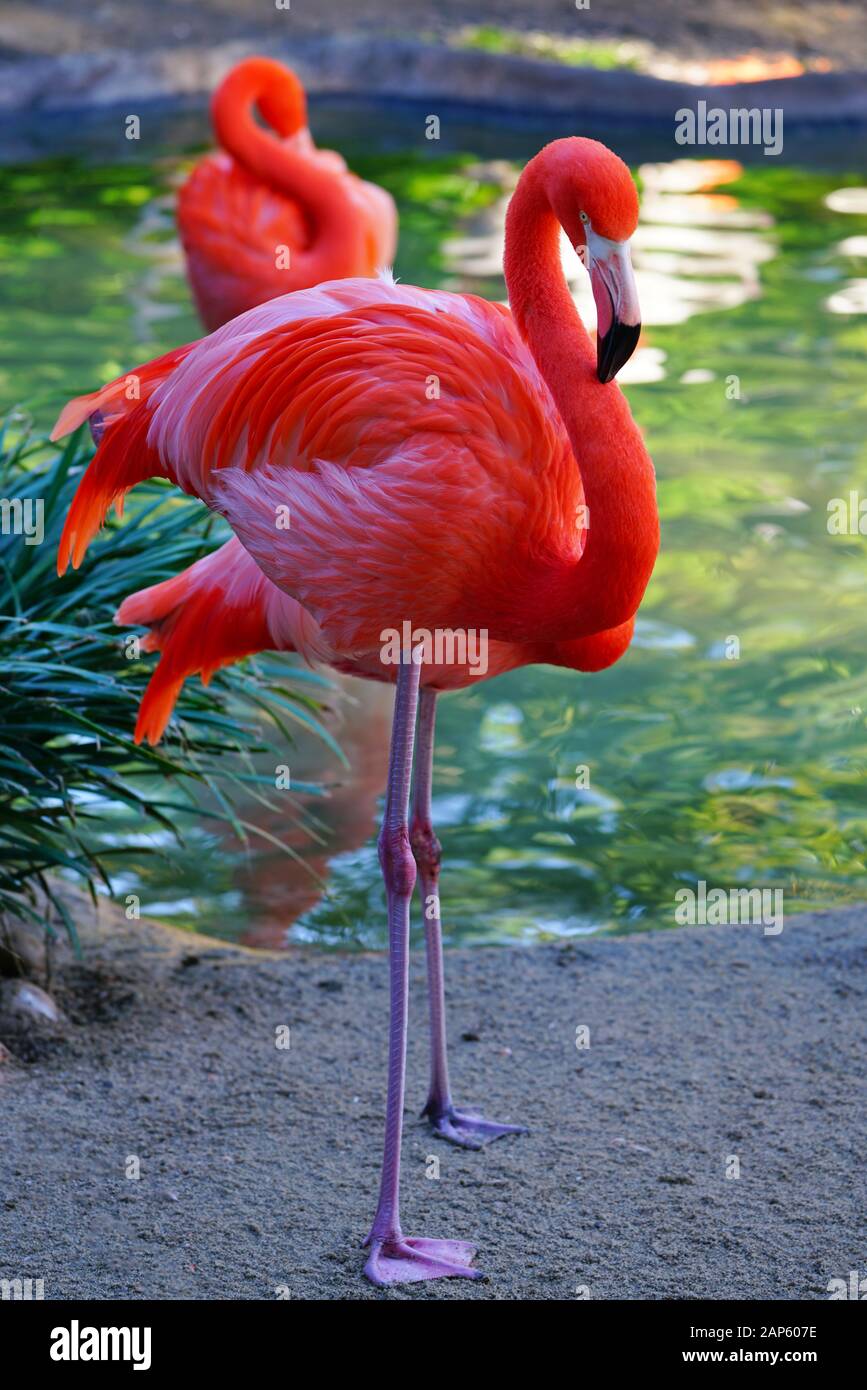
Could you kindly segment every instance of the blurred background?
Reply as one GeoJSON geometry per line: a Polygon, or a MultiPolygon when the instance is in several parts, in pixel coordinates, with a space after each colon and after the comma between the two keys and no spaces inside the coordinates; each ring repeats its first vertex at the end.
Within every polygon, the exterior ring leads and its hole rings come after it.
{"type": "MultiPolygon", "coordinates": [[[[864,486],[867,427],[867,178],[864,173],[867,24],[857,4],[623,3],[580,9],[565,0],[385,3],[219,0],[131,5],[40,2],[0,10],[0,410],[46,431],[64,400],[199,334],[174,226],[175,191],[197,155],[211,145],[207,96],[234,60],[258,51],[289,61],[308,86],[313,137],[395,196],[401,220],[396,272],[404,281],[504,298],[501,264],[504,210],[522,164],[547,140],[570,132],[600,137],[631,164],[643,197],[634,255],[644,326],[638,352],[621,378],[658,470],[663,549],[626,659],[597,677],[534,667],[441,700],[433,814],[444,848],[443,900],[447,940],[490,945],[673,926],[676,889],[688,885],[783,887],[788,912],[867,897],[867,646],[864,537],[828,533],[828,503],[864,486]],[[778,157],[753,146],[685,147],[675,141],[675,111],[698,102],[782,109],[785,141],[778,157]],[[140,139],[125,137],[127,115],[140,116],[140,139]],[[425,137],[428,115],[440,117],[439,139],[425,137]]],[[[384,945],[375,834],[384,780],[390,692],[334,680],[325,720],[348,760],[303,730],[288,759],[295,780],[325,784],[330,795],[300,797],[316,813],[316,838],[257,801],[244,811],[270,837],[288,839],[296,860],[260,836],[258,850],[189,812],[182,847],[166,829],[142,828],[136,808],[106,793],[86,829],[93,845],[116,852],[110,884],[116,897],[138,893],[144,913],[253,944],[384,945]]],[[[592,300],[574,256],[563,263],[590,327],[592,300]]]]}
{"type": "Polygon", "coordinates": [[[499,30],[504,48],[526,45],[534,35],[541,49],[567,39],[574,47],[605,41],[624,42],[669,56],[675,65],[687,62],[703,66],[744,58],[786,61],[790,72],[796,62],[812,67],[860,68],[867,54],[861,5],[843,0],[816,0],[809,5],[751,0],[657,0],[652,6],[635,0],[596,5],[564,0],[483,0],[471,5],[462,0],[403,0],[399,7],[384,0],[216,0],[150,0],[132,7],[120,0],[89,4],[81,0],[40,0],[19,4],[6,2],[3,7],[2,40],[6,56],[156,49],[166,44],[188,44],[203,47],[230,40],[285,41],[287,37],[368,35],[378,40],[399,36],[453,42],[470,26],[483,25],[499,30]]]}

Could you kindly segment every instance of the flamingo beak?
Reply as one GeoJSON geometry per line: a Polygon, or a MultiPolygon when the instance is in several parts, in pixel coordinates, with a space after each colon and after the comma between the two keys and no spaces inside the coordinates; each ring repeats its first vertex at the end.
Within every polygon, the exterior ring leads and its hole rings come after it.
{"type": "Polygon", "coordinates": [[[628,242],[616,242],[600,236],[587,227],[586,260],[597,310],[597,376],[602,383],[609,383],[635,351],[641,327],[638,299],[628,242]]]}

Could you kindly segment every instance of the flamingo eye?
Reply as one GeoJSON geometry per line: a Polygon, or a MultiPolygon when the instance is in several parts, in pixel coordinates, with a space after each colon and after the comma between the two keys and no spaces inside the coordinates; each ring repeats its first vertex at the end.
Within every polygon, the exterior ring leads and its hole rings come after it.
{"type": "Polygon", "coordinates": [[[579,214],[581,220],[585,225],[589,225],[590,220],[586,212],[582,210],[579,214]]]}

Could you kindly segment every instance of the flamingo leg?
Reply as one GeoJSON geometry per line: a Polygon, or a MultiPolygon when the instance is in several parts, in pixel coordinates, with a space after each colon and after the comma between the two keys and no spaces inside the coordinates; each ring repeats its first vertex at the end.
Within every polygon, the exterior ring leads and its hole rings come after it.
{"type": "Polygon", "coordinates": [[[436,707],[436,692],[425,687],[420,694],[417,738],[415,756],[410,842],[417,869],[424,918],[428,979],[431,1061],[430,1088],[423,1114],[428,1116],[435,1132],[449,1142],[470,1149],[478,1149],[504,1135],[528,1132],[526,1127],[490,1121],[477,1114],[458,1111],[452,1101],[449,1081],[446,1038],[443,955],[439,887],[441,848],[432,823],[432,778],[436,707]]]}
{"type": "Polygon", "coordinates": [[[371,1248],[364,1273],[377,1286],[451,1276],[482,1278],[481,1272],[469,1267],[476,1248],[466,1242],[405,1237],[401,1229],[399,1211],[400,1155],[405,1084],[409,971],[409,914],[416,873],[409,842],[408,805],[420,672],[420,666],[414,654],[398,668],[385,812],[379,839],[379,856],[385,884],[388,909],[390,1000],[387,1103],[384,1153],[379,1199],[372,1228],[364,1243],[371,1248]]]}

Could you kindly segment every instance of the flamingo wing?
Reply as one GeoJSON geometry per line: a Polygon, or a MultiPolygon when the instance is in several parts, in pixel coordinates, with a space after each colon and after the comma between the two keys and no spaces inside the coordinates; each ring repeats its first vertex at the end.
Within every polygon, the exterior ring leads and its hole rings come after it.
{"type": "MultiPolygon", "coordinates": [[[[356,656],[380,647],[382,630],[409,619],[425,628],[478,626],[483,596],[495,582],[504,604],[520,573],[519,559],[538,543],[575,556],[581,552],[573,515],[580,501],[580,480],[562,423],[534,362],[503,308],[472,297],[413,289],[382,279],[333,282],[262,304],[195,345],[157,385],[143,405],[150,426],[139,444],[165,475],[221,513],[271,581],[298,600],[322,628],[334,653],[356,656]]],[[[69,518],[76,558],[82,554],[99,508],[93,500],[85,517],[69,518]]],[[[109,434],[91,466],[99,473],[101,452],[112,444],[109,434]]]]}
{"type": "Polygon", "coordinates": [[[259,180],[226,154],[213,154],[201,160],[179,191],[177,213],[179,230],[196,292],[204,278],[213,293],[218,286],[214,282],[222,279],[224,288],[236,298],[243,288],[249,296],[249,282],[259,283],[273,295],[294,288],[281,281],[276,259],[281,245],[295,251],[308,245],[310,233],[303,212],[296,201],[259,180]]]}
{"type": "Polygon", "coordinates": [[[162,735],[185,678],[198,673],[206,685],[217,669],[264,650],[299,651],[308,656],[315,655],[316,625],[295,600],[272,585],[235,537],[174,577],[126,597],[114,618],[119,623],[148,627],[141,649],[161,652],[161,658],[152,675],[139,710],[135,739],[156,743],[162,735]]]}
{"type": "MultiPolygon", "coordinates": [[[[306,261],[294,263],[297,255],[311,250],[318,234],[302,203],[266,182],[222,151],[202,158],[179,191],[177,217],[192,288],[201,316],[212,329],[265,300],[310,286],[306,261]]],[[[396,250],[397,224],[395,205],[389,193],[352,175],[339,153],[316,148],[306,128],[279,142],[297,160],[295,176],[303,186],[303,170],[323,171],[342,183],[365,233],[365,264],[352,267],[354,273],[371,274],[392,262],[396,250]]]]}

